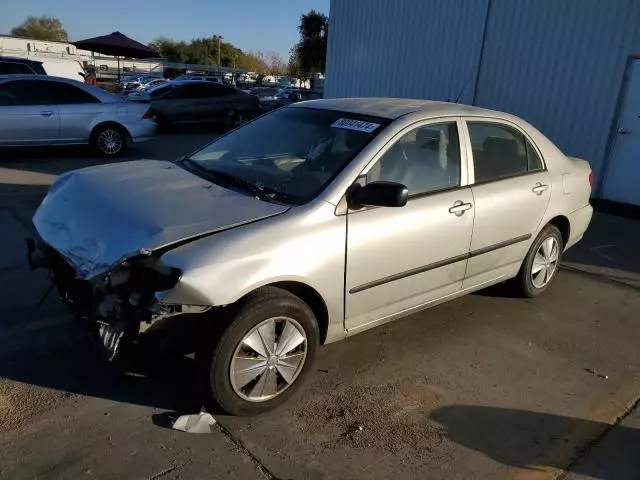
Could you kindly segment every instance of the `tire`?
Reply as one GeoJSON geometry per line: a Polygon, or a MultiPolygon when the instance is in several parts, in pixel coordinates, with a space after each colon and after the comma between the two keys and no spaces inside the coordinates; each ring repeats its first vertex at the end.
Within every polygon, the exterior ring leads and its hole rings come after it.
{"type": "Polygon", "coordinates": [[[539,296],[548,288],[558,271],[564,246],[562,236],[558,228],[554,225],[548,224],[541,231],[533,242],[517,276],[514,280],[515,285],[518,289],[518,293],[525,297],[531,298],[539,296]]]}
{"type": "Polygon", "coordinates": [[[312,366],[319,341],[319,331],[316,319],[310,307],[298,297],[284,290],[273,287],[265,287],[251,294],[231,310],[228,325],[217,341],[213,336],[209,344],[201,346],[196,355],[204,378],[205,392],[205,406],[213,411],[219,408],[232,415],[247,416],[267,412],[286,402],[304,382],[312,366]],[[274,348],[265,350],[271,341],[264,343],[263,338],[272,339],[274,348]],[[295,344],[295,348],[288,349],[295,344]]]}
{"type": "Polygon", "coordinates": [[[120,155],[126,151],[129,145],[130,141],[129,135],[123,127],[113,124],[107,124],[109,125],[100,126],[92,133],[91,140],[92,147],[101,155],[107,157],[114,157],[120,155]]]}

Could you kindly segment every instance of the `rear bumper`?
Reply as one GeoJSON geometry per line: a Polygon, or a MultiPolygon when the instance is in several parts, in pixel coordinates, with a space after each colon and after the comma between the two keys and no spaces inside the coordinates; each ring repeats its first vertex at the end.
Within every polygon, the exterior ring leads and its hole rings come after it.
{"type": "Polygon", "coordinates": [[[568,217],[570,224],[570,234],[568,242],[565,246],[565,250],[571,247],[581,240],[589,225],[593,215],[593,210],[592,205],[588,204],[583,207],[569,214],[568,217]]]}
{"type": "Polygon", "coordinates": [[[126,124],[124,126],[128,131],[131,137],[132,143],[138,143],[146,141],[151,139],[155,134],[157,130],[157,124],[153,120],[149,119],[145,119],[138,122],[126,124]]]}

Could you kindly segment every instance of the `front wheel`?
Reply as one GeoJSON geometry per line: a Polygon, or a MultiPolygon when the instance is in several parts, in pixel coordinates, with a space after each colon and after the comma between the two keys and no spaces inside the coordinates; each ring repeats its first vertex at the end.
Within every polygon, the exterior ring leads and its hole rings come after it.
{"type": "Polygon", "coordinates": [[[205,373],[208,399],[232,415],[251,415],[268,411],[285,402],[302,384],[312,365],[319,340],[319,333],[315,316],[307,304],[293,294],[275,287],[266,287],[253,293],[238,305],[228,327],[217,342],[210,340],[215,345],[205,346],[197,354],[205,373]]]}
{"type": "Polygon", "coordinates": [[[515,280],[521,294],[529,298],[536,297],[543,293],[548,287],[556,275],[559,268],[562,252],[564,247],[562,236],[558,228],[550,224],[545,226],[533,242],[527,255],[515,280]]]}

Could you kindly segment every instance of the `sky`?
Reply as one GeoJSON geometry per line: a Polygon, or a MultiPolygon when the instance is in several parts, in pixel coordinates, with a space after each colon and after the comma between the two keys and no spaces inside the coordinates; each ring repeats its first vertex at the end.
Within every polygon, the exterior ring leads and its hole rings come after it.
{"type": "Polygon", "coordinates": [[[314,9],[329,16],[329,0],[145,0],[105,2],[91,2],[76,0],[8,0],[8,5],[3,6],[0,18],[0,34],[9,34],[11,29],[20,24],[29,16],[52,16],[60,19],[71,41],[107,34],[117,30],[145,44],[160,36],[181,40],[187,40],[219,34],[228,42],[246,51],[259,50],[264,52],[275,51],[288,58],[290,47],[298,41],[298,27],[300,15],[314,9]]]}

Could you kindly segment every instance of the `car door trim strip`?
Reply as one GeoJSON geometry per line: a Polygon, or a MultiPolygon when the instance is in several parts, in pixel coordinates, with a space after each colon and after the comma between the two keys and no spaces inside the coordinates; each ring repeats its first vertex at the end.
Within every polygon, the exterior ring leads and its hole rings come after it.
{"type": "Polygon", "coordinates": [[[429,264],[385,277],[354,287],[348,291],[351,295],[371,288],[432,270],[465,260],[522,242],[529,240],[533,235],[527,234],[483,248],[475,250],[466,254],[460,255],[429,264]]]}

